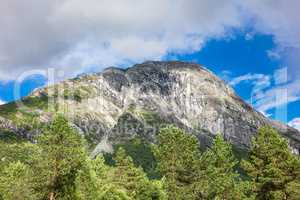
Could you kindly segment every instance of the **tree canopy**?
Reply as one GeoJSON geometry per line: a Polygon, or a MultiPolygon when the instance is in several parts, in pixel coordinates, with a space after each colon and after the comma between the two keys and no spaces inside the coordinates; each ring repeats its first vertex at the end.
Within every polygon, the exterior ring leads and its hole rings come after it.
{"type": "Polygon", "coordinates": [[[249,156],[241,161],[237,159],[230,143],[217,133],[211,146],[204,151],[200,151],[199,141],[197,137],[174,126],[167,126],[159,131],[156,144],[145,144],[134,138],[134,144],[126,148],[118,147],[112,156],[113,162],[109,165],[104,155],[100,154],[94,158],[90,157],[86,141],[63,116],[57,115],[52,122],[43,128],[43,133],[37,139],[35,144],[24,141],[18,143],[13,141],[1,141],[0,162],[0,199],[7,200],[132,200],[252,200],[298,200],[300,195],[300,161],[299,156],[292,153],[286,139],[283,139],[272,127],[262,127],[254,138],[249,152],[249,156]],[[237,169],[244,169],[243,176],[237,169]],[[144,151],[146,154],[138,158],[144,151]]]}

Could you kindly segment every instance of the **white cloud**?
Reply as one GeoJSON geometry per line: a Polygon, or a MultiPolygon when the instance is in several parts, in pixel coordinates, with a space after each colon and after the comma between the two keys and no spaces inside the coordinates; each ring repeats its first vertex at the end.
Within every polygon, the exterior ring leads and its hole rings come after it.
{"type": "Polygon", "coordinates": [[[245,0],[241,5],[245,10],[246,13],[248,11],[250,16],[254,17],[255,25],[255,29],[263,33],[268,33],[274,35],[277,43],[284,47],[292,46],[290,47],[300,47],[300,26],[299,22],[300,18],[299,13],[300,1],[294,0],[245,0]]]}
{"type": "Polygon", "coordinates": [[[225,70],[222,71],[222,72],[218,74],[219,77],[229,84],[231,80],[232,75],[233,75],[231,71],[225,70]]]}
{"type": "Polygon", "coordinates": [[[6,102],[0,99],[0,105],[2,105],[6,103],[6,102]]]}
{"type": "MultiPolygon", "coordinates": [[[[230,34],[231,28],[238,28],[249,25],[249,21],[254,22],[254,31],[245,36],[249,40],[257,32],[272,34],[280,49],[291,48],[300,48],[300,29],[298,9],[300,2],[293,0],[247,0],[243,1],[233,0],[138,0],[46,0],[42,1],[36,0],[19,1],[15,0],[2,0],[0,10],[0,79],[14,79],[23,71],[39,68],[54,67],[62,69],[67,72],[68,76],[83,72],[92,67],[98,69],[111,65],[120,65],[126,63],[139,62],[152,59],[161,59],[169,52],[175,52],[184,53],[198,51],[211,38],[225,37],[230,34]]],[[[299,51],[296,53],[295,58],[299,58],[299,51]]]]}
{"type": "Polygon", "coordinates": [[[236,5],[225,0],[212,0],[208,1],[190,0],[154,0],[150,1],[144,0],[91,0],[87,1],[75,0],[47,0],[43,1],[33,0],[24,1],[12,0],[4,0],[0,9],[0,27],[2,27],[0,34],[0,79],[12,79],[25,70],[49,66],[63,69],[69,73],[75,74],[79,71],[84,71],[86,67],[95,66],[99,68],[109,65],[116,65],[126,62],[138,62],[150,59],[160,59],[169,52],[193,52],[201,49],[203,43],[211,37],[221,37],[227,34],[227,29],[231,27],[240,27],[241,19],[236,5]]]}
{"type": "Polygon", "coordinates": [[[250,83],[252,86],[253,84],[253,92],[256,92],[270,86],[271,84],[270,76],[262,74],[250,74],[250,73],[248,74],[233,78],[229,83],[231,86],[235,86],[243,82],[250,83]]]}
{"type": "Polygon", "coordinates": [[[265,111],[258,111],[266,117],[271,117],[272,115],[272,114],[264,112],[265,111]]]}
{"type": "Polygon", "coordinates": [[[279,60],[281,57],[280,52],[279,54],[278,50],[277,50],[271,49],[273,50],[267,50],[267,52],[266,52],[269,58],[275,60],[279,60]]]}
{"type": "MultiPolygon", "coordinates": [[[[300,80],[289,81],[287,82],[282,82],[283,79],[279,82],[278,83],[280,77],[276,76],[276,72],[273,78],[275,85],[272,87],[259,91],[253,96],[252,101],[253,105],[258,109],[265,112],[271,109],[276,108],[283,106],[285,106],[290,103],[295,102],[300,100],[300,80]]],[[[283,77],[280,78],[286,78],[284,74],[283,77]]]]}
{"type": "Polygon", "coordinates": [[[300,118],[295,118],[289,122],[288,125],[297,129],[300,131],[300,118]]]}
{"type": "Polygon", "coordinates": [[[282,68],[280,68],[276,70],[275,70],[274,74],[274,78],[275,84],[283,84],[288,82],[288,72],[286,67],[282,68]]]}
{"type": "Polygon", "coordinates": [[[265,112],[274,108],[279,108],[280,106],[284,106],[288,104],[289,103],[298,101],[300,98],[299,94],[294,93],[297,91],[295,91],[287,89],[293,85],[285,85],[287,86],[279,87],[275,87],[259,93],[254,95],[252,99],[252,104],[259,110],[265,112]]]}
{"type": "MultiPolygon", "coordinates": [[[[285,60],[288,70],[289,81],[296,82],[300,79],[300,72],[299,68],[300,58],[300,14],[299,16],[300,1],[294,0],[245,0],[241,5],[248,14],[253,18],[255,30],[265,34],[270,34],[274,36],[274,39],[277,45],[277,47],[271,51],[267,52],[270,57],[276,59],[280,58],[285,60]]],[[[288,93],[298,93],[300,90],[299,85],[297,90],[294,86],[295,84],[294,82],[291,86],[291,92],[288,93]]],[[[288,84],[287,89],[290,90],[289,85],[288,84]]],[[[294,97],[290,97],[289,99],[294,99],[294,97]]]]}
{"type": "Polygon", "coordinates": [[[282,109],[282,106],[286,106],[288,103],[295,102],[300,100],[300,80],[294,79],[296,80],[289,81],[288,77],[287,68],[280,68],[274,71],[273,75],[257,74],[247,74],[237,77],[231,78],[231,81],[228,83],[233,87],[239,84],[244,83],[252,86],[251,97],[248,101],[250,103],[259,111],[264,114],[273,109],[277,109],[278,108],[282,109]]]}

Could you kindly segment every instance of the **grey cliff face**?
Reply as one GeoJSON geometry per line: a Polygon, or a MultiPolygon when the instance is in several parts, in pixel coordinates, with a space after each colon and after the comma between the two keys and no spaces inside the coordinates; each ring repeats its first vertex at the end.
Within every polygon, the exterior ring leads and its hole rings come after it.
{"type": "MultiPolygon", "coordinates": [[[[155,143],[155,135],[160,126],[164,124],[172,123],[196,135],[199,139],[202,145],[208,145],[215,134],[222,134],[228,141],[241,148],[249,148],[252,137],[262,125],[270,125],[277,129],[288,139],[293,150],[298,151],[300,147],[300,134],[297,130],[267,118],[255,110],[236,95],[234,91],[221,80],[206,69],[196,64],[180,62],[146,62],[134,66],[125,70],[116,68],[108,68],[101,73],[82,76],[48,88],[38,90],[31,95],[36,97],[47,96],[58,102],[58,109],[64,112],[71,121],[93,142],[98,144],[95,151],[110,151],[112,144],[134,136],[139,135],[155,143]],[[59,95],[54,92],[56,87],[61,87],[59,95]],[[66,98],[71,93],[72,98],[66,98]]],[[[49,115],[50,109],[42,111],[41,116],[49,115]]]]}

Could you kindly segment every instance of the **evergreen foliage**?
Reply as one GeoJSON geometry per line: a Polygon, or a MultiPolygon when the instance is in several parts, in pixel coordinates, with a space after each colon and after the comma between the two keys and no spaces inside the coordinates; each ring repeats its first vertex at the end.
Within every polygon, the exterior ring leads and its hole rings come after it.
{"type": "Polygon", "coordinates": [[[206,151],[202,156],[199,164],[200,168],[199,175],[199,180],[197,186],[198,193],[202,199],[226,199],[235,200],[250,199],[253,197],[249,193],[250,188],[248,182],[241,181],[240,174],[235,170],[238,162],[233,153],[232,147],[229,143],[224,140],[222,136],[218,135],[215,139],[211,148],[206,151]]]}
{"type": "Polygon", "coordinates": [[[0,195],[1,193],[3,199],[6,200],[33,200],[38,199],[37,196],[36,192],[34,190],[34,183],[32,179],[32,178],[34,174],[33,173],[28,166],[24,164],[19,161],[15,162],[13,162],[9,164],[9,165],[5,167],[0,177],[0,195]]]}
{"type": "Polygon", "coordinates": [[[95,160],[87,159],[84,166],[80,169],[76,178],[75,185],[76,183],[76,195],[79,200],[96,200],[101,194],[101,188],[103,183],[101,181],[101,177],[108,171],[108,167],[106,167],[104,163],[104,159],[102,157],[98,156],[95,160]]]}
{"type": "MultiPolygon", "coordinates": [[[[114,147],[115,150],[122,148],[125,150],[127,155],[128,155],[132,158],[134,163],[136,167],[141,166],[146,173],[149,178],[152,179],[156,179],[160,178],[160,174],[158,173],[157,166],[157,162],[153,152],[153,145],[150,143],[144,140],[139,137],[134,137],[134,138],[116,145],[114,147]]],[[[104,154],[105,159],[107,164],[114,166],[115,162],[113,158],[115,155],[116,151],[112,154],[104,154]]]]}
{"type": "Polygon", "coordinates": [[[294,155],[290,150],[287,141],[281,137],[279,135],[276,130],[275,130],[270,127],[264,127],[259,130],[257,137],[253,138],[250,154],[250,158],[248,160],[244,160],[242,166],[251,178],[251,182],[254,188],[253,192],[258,200],[263,200],[271,199],[269,200],[294,199],[299,199],[300,195],[300,163],[299,156],[294,155]]]}
{"type": "Polygon", "coordinates": [[[133,199],[142,200],[149,200],[154,199],[161,200],[165,199],[165,195],[161,188],[159,184],[155,184],[153,181],[149,180],[141,167],[135,167],[134,163],[131,157],[127,156],[124,149],[120,148],[117,152],[115,157],[116,165],[114,169],[112,182],[116,185],[126,190],[128,195],[133,199]]]}
{"type": "Polygon", "coordinates": [[[50,126],[46,128],[43,135],[38,140],[38,145],[40,150],[36,158],[36,169],[40,178],[40,190],[44,190],[50,200],[58,199],[68,199],[73,200],[75,192],[75,180],[79,170],[81,169],[87,156],[84,147],[84,142],[81,136],[71,127],[66,119],[59,115],[54,120],[50,126]]]}
{"type": "Polygon", "coordinates": [[[36,144],[7,138],[0,142],[0,200],[168,200],[293,200],[298,200],[300,195],[300,161],[299,156],[292,153],[289,148],[287,141],[280,136],[276,131],[269,127],[262,127],[254,139],[248,157],[243,160],[241,164],[233,152],[232,146],[219,135],[215,139],[211,147],[204,152],[200,152],[198,138],[174,126],[168,126],[162,129],[158,135],[156,145],[150,146],[135,138],[131,146],[120,147],[113,155],[114,165],[107,165],[102,154],[93,159],[89,158],[86,142],[67,121],[64,117],[57,115],[49,125],[44,128],[43,133],[37,140],[36,144]],[[145,171],[153,173],[156,166],[162,177],[158,176],[151,180],[145,171]],[[235,170],[242,167],[246,174],[242,175],[235,170]],[[241,178],[247,176],[246,180],[241,178]]]}
{"type": "Polygon", "coordinates": [[[167,190],[169,198],[174,200],[181,199],[192,199],[194,195],[192,190],[194,185],[195,179],[197,176],[197,166],[200,154],[198,142],[195,136],[186,133],[182,130],[173,126],[168,126],[160,131],[158,138],[158,143],[156,151],[156,155],[158,162],[158,166],[159,170],[165,179],[165,186],[167,190]]]}

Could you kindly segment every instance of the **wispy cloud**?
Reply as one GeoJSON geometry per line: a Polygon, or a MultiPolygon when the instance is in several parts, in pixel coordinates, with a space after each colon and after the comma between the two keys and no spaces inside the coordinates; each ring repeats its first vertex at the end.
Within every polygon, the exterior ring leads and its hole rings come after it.
{"type": "Polygon", "coordinates": [[[269,58],[275,60],[279,60],[281,58],[280,53],[276,50],[272,49],[274,50],[267,50],[267,52],[266,52],[269,58]]]}
{"type": "Polygon", "coordinates": [[[249,83],[254,86],[253,87],[254,92],[258,91],[270,86],[271,84],[271,79],[269,75],[259,74],[250,74],[250,73],[248,74],[233,78],[229,83],[231,86],[235,86],[239,84],[244,82],[249,83]]]}
{"type": "Polygon", "coordinates": [[[271,88],[264,91],[262,91],[254,95],[252,101],[253,104],[258,110],[265,111],[289,104],[289,103],[294,102],[300,100],[299,87],[300,82],[294,82],[294,83],[283,85],[285,86],[275,87],[271,88]]]}
{"type": "Polygon", "coordinates": [[[2,105],[6,103],[6,102],[0,99],[0,105],[2,105]]]}
{"type": "Polygon", "coordinates": [[[273,74],[274,80],[276,85],[280,84],[284,84],[288,82],[288,71],[287,67],[282,67],[284,68],[280,68],[274,72],[274,76],[273,74]]]}
{"type": "Polygon", "coordinates": [[[274,72],[273,77],[272,76],[273,83],[272,87],[270,87],[264,90],[258,91],[253,97],[253,102],[254,106],[261,110],[265,112],[271,109],[277,108],[281,106],[285,106],[290,103],[293,102],[300,100],[300,80],[294,79],[289,80],[288,75],[288,69],[285,67],[281,68],[280,68],[274,72]]]}
{"type": "Polygon", "coordinates": [[[272,115],[272,114],[264,112],[265,111],[258,111],[266,117],[271,117],[272,115]]]}
{"type": "Polygon", "coordinates": [[[227,83],[229,84],[231,80],[233,75],[231,71],[227,70],[223,70],[223,71],[220,72],[222,73],[216,74],[227,83]]]}
{"type": "Polygon", "coordinates": [[[300,118],[295,118],[289,122],[288,125],[297,129],[300,131],[300,118]]]}
{"type": "Polygon", "coordinates": [[[239,84],[244,83],[252,85],[251,99],[248,100],[256,109],[263,113],[268,113],[271,109],[278,108],[282,106],[286,106],[289,103],[294,102],[300,100],[300,80],[295,80],[289,81],[288,79],[287,68],[278,68],[272,75],[256,74],[248,74],[237,77],[231,79],[230,85],[235,86],[239,84]]]}

